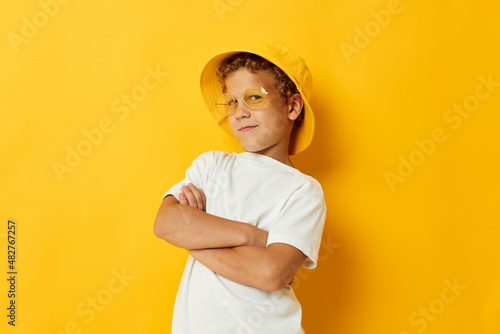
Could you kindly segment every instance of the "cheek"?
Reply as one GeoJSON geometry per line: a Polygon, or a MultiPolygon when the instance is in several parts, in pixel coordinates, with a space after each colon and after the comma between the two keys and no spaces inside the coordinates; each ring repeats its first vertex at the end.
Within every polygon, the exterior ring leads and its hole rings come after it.
{"type": "Polygon", "coordinates": [[[236,123],[234,119],[234,117],[229,117],[228,120],[230,126],[233,131],[233,133],[237,134],[236,133],[236,123]]]}
{"type": "Polygon", "coordinates": [[[272,115],[268,118],[268,126],[276,131],[281,131],[287,128],[290,123],[290,121],[288,117],[286,112],[282,112],[281,114],[279,113],[272,115]]]}

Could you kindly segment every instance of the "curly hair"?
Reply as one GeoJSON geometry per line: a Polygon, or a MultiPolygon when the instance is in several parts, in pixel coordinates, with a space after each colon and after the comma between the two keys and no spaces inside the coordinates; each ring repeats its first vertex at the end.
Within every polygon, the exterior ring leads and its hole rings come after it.
{"type": "MultiPolygon", "coordinates": [[[[277,66],[265,59],[257,55],[250,53],[242,52],[233,55],[223,60],[216,73],[219,78],[219,82],[223,91],[226,91],[226,87],[225,80],[230,74],[241,68],[245,68],[248,70],[253,72],[258,71],[267,71],[272,77],[274,79],[275,87],[280,94],[285,99],[299,92],[294,82],[277,66]]],[[[303,108],[302,111],[294,123],[294,127],[300,127],[303,117],[303,108]]]]}

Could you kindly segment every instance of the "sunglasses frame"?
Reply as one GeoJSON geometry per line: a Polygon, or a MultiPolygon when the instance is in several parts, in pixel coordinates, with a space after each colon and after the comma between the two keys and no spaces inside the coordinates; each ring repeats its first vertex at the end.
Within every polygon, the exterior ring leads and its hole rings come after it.
{"type": "MultiPolygon", "coordinates": [[[[220,114],[224,116],[228,116],[233,114],[237,108],[238,100],[232,94],[228,93],[222,93],[216,98],[215,105],[216,109],[220,114]],[[228,96],[232,98],[233,103],[229,112],[223,112],[219,109],[218,105],[225,106],[229,110],[230,106],[226,103],[217,103],[217,102],[221,96],[227,97],[228,96]]],[[[252,106],[248,104],[244,97],[248,90],[253,89],[259,89],[266,97],[266,99],[259,107],[267,102],[269,94],[276,94],[281,95],[280,93],[274,92],[268,92],[264,87],[260,86],[256,86],[254,87],[250,87],[246,89],[240,96],[240,97],[243,102],[248,108],[252,110],[256,110],[257,108],[256,106],[252,106]]]]}

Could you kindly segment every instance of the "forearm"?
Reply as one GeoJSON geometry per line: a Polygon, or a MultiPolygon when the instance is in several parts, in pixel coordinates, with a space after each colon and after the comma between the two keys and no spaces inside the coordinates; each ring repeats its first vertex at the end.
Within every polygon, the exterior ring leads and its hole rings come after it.
{"type": "Polygon", "coordinates": [[[191,255],[197,260],[213,271],[222,276],[235,282],[254,287],[265,291],[272,292],[279,290],[289,282],[300,268],[303,261],[306,257],[301,252],[296,249],[291,250],[290,246],[286,246],[275,244],[266,247],[243,246],[230,248],[189,250],[191,255]]]}
{"type": "Polygon", "coordinates": [[[271,276],[269,266],[265,263],[265,248],[249,246],[239,246],[241,247],[214,249],[209,249],[189,250],[191,255],[197,260],[213,271],[222,276],[233,281],[246,285],[255,287],[264,290],[271,290],[269,277],[271,276]]]}
{"type": "Polygon", "coordinates": [[[172,196],[168,196],[164,200],[158,212],[154,226],[154,231],[157,236],[165,240],[175,246],[187,249],[220,248],[247,245],[255,245],[263,242],[265,232],[250,224],[227,219],[212,215],[187,205],[182,205],[172,196]]]}

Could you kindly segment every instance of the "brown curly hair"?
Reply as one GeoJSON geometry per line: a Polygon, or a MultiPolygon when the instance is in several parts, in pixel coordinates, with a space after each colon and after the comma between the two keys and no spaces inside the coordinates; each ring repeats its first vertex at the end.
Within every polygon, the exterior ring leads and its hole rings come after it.
{"type": "MultiPolygon", "coordinates": [[[[219,78],[219,82],[224,92],[226,89],[225,80],[230,74],[243,67],[252,72],[259,71],[267,71],[272,77],[274,79],[275,87],[282,97],[286,99],[292,95],[299,92],[294,82],[277,66],[265,59],[257,55],[250,53],[242,52],[233,55],[223,60],[216,73],[219,78]]],[[[294,127],[300,127],[303,117],[303,109],[294,123],[294,127]]]]}

